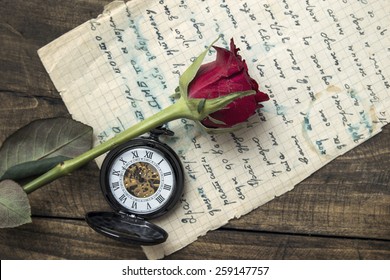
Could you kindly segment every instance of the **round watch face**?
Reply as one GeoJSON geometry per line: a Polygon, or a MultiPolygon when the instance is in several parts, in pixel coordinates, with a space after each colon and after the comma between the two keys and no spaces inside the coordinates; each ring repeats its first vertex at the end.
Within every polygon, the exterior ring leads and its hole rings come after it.
{"type": "Polygon", "coordinates": [[[180,166],[177,158],[166,149],[165,145],[153,143],[153,145],[148,145],[141,142],[136,142],[126,147],[122,147],[108,155],[102,167],[102,187],[110,203],[114,208],[128,212],[137,216],[158,216],[159,213],[167,211],[177,201],[178,197],[181,193],[179,185],[182,185],[182,178],[180,166]]]}

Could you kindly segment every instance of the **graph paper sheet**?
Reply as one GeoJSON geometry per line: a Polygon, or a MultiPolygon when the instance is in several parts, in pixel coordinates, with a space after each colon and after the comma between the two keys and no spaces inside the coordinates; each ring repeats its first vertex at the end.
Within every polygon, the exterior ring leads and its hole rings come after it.
{"type": "MultiPolygon", "coordinates": [[[[112,2],[99,17],[88,21],[39,50],[41,59],[73,118],[94,127],[96,145],[171,104],[170,98],[178,84],[179,77],[190,64],[216,37],[223,36],[216,44],[228,48],[229,39],[233,37],[248,65],[250,74],[270,97],[261,110],[248,121],[248,128],[231,133],[211,136],[205,133],[191,121],[179,120],[170,123],[168,127],[175,132],[175,138],[165,140],[180,155],[186,174],[184,195],[175,209],[165,216],[154,221],[169,233],[168,241],[161,245],[143,248],[149,259],[161,258],[178,250],[194,241],[200,236],[227,223],[230,219],[239,217],[292,189],[295,185],[332,160],[378,133],[389,120],[390,56],[390,6],[387,0],[365,1],[339,0],[274,1],[238,0],[204,1],[136,1],[124,2],[112,2]]],[[[208,54],[206,61],[215,59],[215,50],[208,54]]]]}

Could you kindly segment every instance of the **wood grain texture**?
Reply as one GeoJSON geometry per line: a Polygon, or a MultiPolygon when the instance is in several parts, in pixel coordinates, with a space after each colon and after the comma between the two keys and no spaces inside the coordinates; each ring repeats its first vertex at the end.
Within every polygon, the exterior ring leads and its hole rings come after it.
{"type": "MultiPolygon", "coordinates": [[[[325,259],[390,259],[390,243],[382,240],[371,240],[351,238],[335,238],[277,233],[270,233],[247,231],[235,231],[222,229],[211,232],[186,248],[171,255],[166,259],[207,259],[211,257],[217,259],[325,259]]],[[[0,249],[3,259],[117,259],[144,259],[145,257],[140,247],[128,246],[113,240],[109,240],[102,236],[94,233],[83,221],[67,219],[35,218],[33,224],[25,225],[15,229],[9,230],[2,234],[0,240],[0,249]]]]}
{"type": "MultiPolygon", "coordinates": [[[[291,191],[217,230],[210,232],[192,244],[168,257],[168,259],[390,259],[390,127],[386,126],[383,132],[330,163],[298,185],[291,191]]],[[[34,0],[30,1],[12,0],[2,0],[0,7],[0,88],[0,143],[15,130],[35,119],[60,116],[71,117],[35,52],[41,47],[85,21],[98,15],[109,1],[98,0],[52,1],[34,0]]],[[[99,235],[89,228],[83,220],[86,212],[109,209],[101,194],[98,183],[99,170],[93,162],[83,168],[29,195],[33,216],[33,223],[16,228],[0,230],[0,259],[146,259],[140,247],[127,246],[99,235]]]]}

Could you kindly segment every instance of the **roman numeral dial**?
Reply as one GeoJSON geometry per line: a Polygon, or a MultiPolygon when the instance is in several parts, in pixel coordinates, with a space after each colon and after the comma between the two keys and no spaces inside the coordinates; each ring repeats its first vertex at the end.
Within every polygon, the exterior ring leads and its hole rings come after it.
{"type": "Polygon", "coordinates": [[[140,143],[137,145],[129,145],[129,147],[120,149],[115,153],[108,155],[102,168],[106,168],[104,178],[108,187],[106,187],[107,196],[115,205],[119,209],[141,216],[149,216],[156,212],[163,211],[171,206],[172,201],[177,201],[177,189],[181,190],[182,186],[178,187],[178,183],[182,184],[182,168],[177,156],[170,151],[166,152],[166,145],[153,143],[153,146],[146,145],[140,143]],[[180,175],[180,183],[178,180],[178,175],[180,175]],[[159,149],[159,145],[164,148],[159,149]]]}
{"type": "Polygon", "coordinates": [[[100,183],[103,194],[114,212],[96,211],[87,213],[86,218],[87,223],[98,232],[109,237],[123,241],[143,245],[150,245],[162,243],[166,240],[168,234],[164,230],[148,221],[148,219],[159,217],[174,207],[182,195],[184,184],[184,171],[179,158],[172,148],[158,140],[158,136],[162,134],[173,135],[168,131],[162,128],[157,128],[151,132],[150,138],[137,138],[115,148],[107,154],[101,166],[100,183]]]}

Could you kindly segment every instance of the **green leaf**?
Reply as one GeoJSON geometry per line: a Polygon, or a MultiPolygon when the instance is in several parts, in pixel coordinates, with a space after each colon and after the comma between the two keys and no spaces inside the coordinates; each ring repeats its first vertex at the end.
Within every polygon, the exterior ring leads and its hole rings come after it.
{"type": "Polygon", "coordinates": [[[192,112],[193,115],[199,114],[198,120],[201,120],[207,117],[214,112],[221,110],[225,107],[230,103],[237,99],[256,94],[256,91],[252,90],[246,91],[234,92],[227,94],[229,95],[221,96],[216,98],[208,99],[192,98],[185,100],[188,106],[192,112]],[[203,108],[199,111],[199,107],[203,108]],[[196,111],[194,110],[196,107],[196,111]]]}
{"type": "MultiPolygon", "coordinates": [[[[90,149],[92,145],[92,128],[81,123],[68,118],[52,118],[33,121],[7,138],[0,149],[0,176],[2,177],[5,172],[12,167],[23,163],[61,156],[72,158],[90,149]]],[[[36,173],[36,171],[30,171],[28,172],[36,173]]]]}
{"type": "Polygon", "coordinates": [[[23,224],[31,222],[31,210],[29,202],[27,195],[20,186],[16,183],[10,180],[6,180],[1,182],[0,183],[0,228],[6,228],[19,226],[23,224]]]}
{"type": "Polygon", "coordinates": [[[226,125],[226,123],[220,120],[213,118],[209,115],[208,117],[210,121],[211,120],[214,124],[221,125],[226,125]]]}
{"type": "Polygon", "coordinates": [[[247,126],[246,122],[240,123],[230,127],[218,128],[210,128],[205,126],[199,121],[197,121],[197,123],[206,133],[211,134],[223,134],[231,132],[234,132],[247,127],[247,126]]]}
{"type": "Polygon", "coordinates": [[[218,37],[215,41],[206,48],[206,50],[201,53],[195,60],[185,71],[181,76],[179,80],[179,87],[181,95],[184,100],[187,100],[188,94],[188,87],[191,81],[193,80],[202,64],[205,57],[212,46],[216,42],[218,41],[220,37],[218,37]]]}
{"type": "Polygon", "coordinates": [[[69,157],[61,156],[57,156],[52,158],[46,158],[34,161],[31,161],[19,164],[9,168],[3,175],[0,180],[10,179],[15,181],[23,179],[34,176],[40,175],[48,171],[58,164],[66,160],[70,159],[69,157]]]}
{"type": "Polygon", "coordinates": [[[206,101],[206,99],[202,99],[198,104],[197,110],[199,114],[203,111],[206,101]]]}

